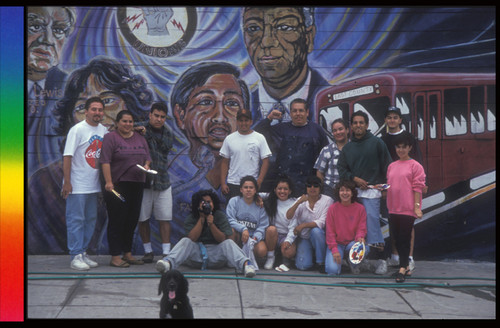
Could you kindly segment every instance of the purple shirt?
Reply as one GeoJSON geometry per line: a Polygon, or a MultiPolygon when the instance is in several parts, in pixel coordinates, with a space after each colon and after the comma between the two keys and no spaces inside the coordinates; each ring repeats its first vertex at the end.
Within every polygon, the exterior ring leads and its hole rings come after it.
{"type": "Polygon", "coordinates": [[[100,160],[101,164],[106,163],[110,164],[112,181],[114,183],[122,181],[145,182],[146,173],[136,166],[137,164],[144,165],[146,161],[151,161],[148,145],[144,137],[139,134],[134,132],[130,138],[123,138],[117,131],[113,131],[104,136],[100,160]]]}

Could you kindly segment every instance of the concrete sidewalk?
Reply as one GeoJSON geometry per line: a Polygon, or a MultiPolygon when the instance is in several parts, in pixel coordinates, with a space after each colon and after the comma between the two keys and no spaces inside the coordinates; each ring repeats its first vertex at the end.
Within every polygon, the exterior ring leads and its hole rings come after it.
{"type": "MultiPolygon", "coordinates": [[[[337,278],[310,271],[291,270],[286,273],[261,269],[254,278],[247,278],[231,269],[202,271],[183,266],[179,268],[189,280],[189,295],[195,318],[202,319],[496,319],[496,264],[487,262],[455,261],[451,262],[417,261],[415,273],[403,283],[397,285],[391,275],[397,268],[389,268],[387,274],[381,276],[363,272],[359,275],[351,275],[348,271],[337,278]]],[[[110,256],[90,256],[99,263],[99,267],[85,272],[69,269],[69,256],[31,256],[27,256],[26,298],[26,320],[39,318],[130,319],[158,319],[160,297],[158,293],[159,274],[153,264],[137,265],[122,269],[109,266],[110,256]]]]}

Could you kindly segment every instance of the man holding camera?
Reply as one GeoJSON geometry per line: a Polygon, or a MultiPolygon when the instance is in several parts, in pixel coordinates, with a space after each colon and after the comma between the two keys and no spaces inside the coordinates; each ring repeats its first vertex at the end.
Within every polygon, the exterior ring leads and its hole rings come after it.
{"type": "Polygon", "coordinates": [[[232,235],[232,230],[230,225],[224,212],[220,210],[220,202],[216,194],[211,190],[200,190],[192,196],[192,213],[185,219],[184,226],[187,235],[180,240],[166,257],[156,263],[156,268],[159,272],[163,273],[176,268],[182,264],[193,267],[204,269],[214,269],[226,266],[233,267],[244,272],[245,276],[250,278],[255,275],[255,269],[249,259],[238,245],[234,241],[228,238],[232,235]]]}

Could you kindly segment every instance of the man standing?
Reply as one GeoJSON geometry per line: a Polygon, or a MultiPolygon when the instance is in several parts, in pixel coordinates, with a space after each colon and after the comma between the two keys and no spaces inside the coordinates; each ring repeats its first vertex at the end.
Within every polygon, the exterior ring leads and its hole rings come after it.
{"type": "MultiPolygon", "coordinates": [[[[377,248],[383,249],[384,245],[384,240],[379,221],[380,215],[380,205],[381,191],[371,187],[386,182],[386,174],[388,165],[392,162],[389,152],[384,142],[379,138],[373,135],[368,129],[368,118],[367,114],[361,111],[356,111],[351,117],[351,129],[353,134],[350,142],[345,145],[341,151],[338,163],[339,176],[341,180],[350,180],[355,182],[358,190],[358,198],[365,207],[367,214],[367,243],[377,248]]],[[[382,274],[387,271],[387,266],[385,260],[382,260],[377,269],[376,273],[382,274]]]]}
{"type": "Polygon", "coordinates": [[[272,187],[273,182],[279,174],[284,174],[291,178],[294,182],[295,186],[292,197],[298,197],[306,192],[305,181],[309,175],[315,175],[314,166],[316,160],[322,148],[328,145],[328,139],[325,132],[322,127],[315,123],[308,120],[309,110],[307,103],[304,99],[297,98],[290,103],[291,122],[283,122],[275,125],[271,125],[272,120],[277,118],[276,112],[272,112],[254,128],[267,138],[269,144],[273,144],[272,149],[276,149],[276,161],[271,166],[263,184],[262,191],[270,192],[272,187]]]}
{"type": "Polygon", "coordinates": [[[221,189],[222,193],[227,195],[226,200],[229,201],[229,199],[240,194],[240,181],[244,176],[251,175],[256,179],[259,187],[260,187],[268,169],[271,153],[266,140],[263,135],[251,129],[252,122],[251,112],[247,109],[240,109],[237,114],[237,130],[225,138],[219,154],[222,156],[221,171],[221,189]],[[262,166],[259,165],[262,160],[262,166]]]}
{"type": "Polygon", "coordinates": [[[414,159],[422,165],[423,165],[423,157],[420,148],[417,143],[415,137],[401,127],[402,121],[402,117],[401,110],[397,107],[389,107],[385,115],[385,123],[387,127],[387,132],[381,138],[385,143],[388,149],[390,154],[393,161],[395,161],[399,159],[398,155],[396,154],[394,141],[399,134],[409,134],[412,144],[411,145],[410,157],[414,159]]]}
{"type": "Polygon", "coordinates": [[[168,166],[168,155],[173,145],[173,136],[171,132],[165,125],[168,112],[168,108],[166,104],[159,102],[152,104],[148,122],[137,123],[138,129],[144,136],[148,144],[152,161],[150,169],[158,171],[157,175],[147,174],[139,219],[139,233],[144,245],[145,255],[142,260],[146,263],[152,263],[154,256],[150,238],[151,230],[149,220],[153,214],[155,218],[159,223],[159,228],[162,245],[163,256],[167,256],[171,249],[170,238],[172,214],[172,190],[169,175],[167,170],[168,166]]]}
{"type": "Polygon", "coordinates": [[[315,118],[314,98],[318,91],[329,84],[320,73],[309,66],[307,56],[313,51],[316,28],[314,20],[314,12],[312,7],[261,7],[244,7],[242,26],[245,45],[251,61],[261,79],[256,89],[252,93],[252,104],[253,122],[257,123],[268,116],[271,111],[276,111],[282,115],[276,118],[280,122],[286,122],[291,120],[290,109],[285,106],[296,98],[305,99],[310,109],[309,120],[314,122],[315,118]]]}
{"type": "Polygon", "coordinates": [[[97,263],[89,259],[86,251],[94,231],[97,215],[98,196],[101,189],[99,177],[98,162],[102,146],[103,136],[107,133],[107,129],[99,122],[103,119],[104,103],[99,97],[92,97],[85,102],[85,120],[78,123],[70,129],[65,145],[63,157],[63,167],[64,179],[61,194],[66,201],[66,218],[68,247],[71,258],[71,268],[78,270],[87,270],[91,267],[97,267],[97,263]]]}

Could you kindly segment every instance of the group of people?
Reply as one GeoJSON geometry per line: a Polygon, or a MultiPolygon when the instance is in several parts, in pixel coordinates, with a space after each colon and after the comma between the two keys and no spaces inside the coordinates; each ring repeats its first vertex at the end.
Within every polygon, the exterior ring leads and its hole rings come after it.
{"type": "MultiPolygon", "coordinates": [[[[422,193],[425,189],[425,175],[422,165],[414,160],[411,151],[419,148],[410,134],[400,129],[401,121],[394,120],[394,114],[401,116],[399,109],[392,107],[387,112],[386,124],[397,159],[393,161],[385,141],[368,131],[368,116],[361,110],[352,114],[350,127],[341,119],[334,120],[331,127],[334,141],[329,144],[325,131],[317,124],[309,120],[309,105],[302,99],[294,99],[290,104],[290,115],[287,119],[280,110],[271,110],[265,118],[253,127],[252,114],[247,108],[239,109],[236,115],[237,130],[225,138],[220,149],[220,190],[226,198],[226,209],[221,209],[219,196],[212,190],[206,189],[194,193],[191,200],[191,213],[184,221],[185,235],[171,250],[170,241],[170,222],[172,218],[172,192],[168,172],[168,154],[172,146],[172,135],[165,123],[168,112],[167,106],[160,102],[152,104],[148,122],[135,122],[131,112],[123,110],[116,116],[116,128],[110,133],[101,123],[105,103],[98,97],[91,97],[85,104],[85,119],[70,129],[65,145],[63,165],[64,177],[62,195],[66,200],[66,215],[71,267],[82,271],[98,265],[88,257],[86,250],[96,219],[96,197],[102,189],[109,220],[107,230],[111,266],[122,267],[153,262],[154,256],[151,245],[149,219],[154,216],[159,222],[164,257],[156,263],[157,270],[163,273],[184,263],[204,268],[215,268],[226,265],[236,268],[248,277],[254,276],[261,258],[266,270],[277,264],[276,255],[280,255],[286,269],[295,259],[295,267],[300,270],[316,269],[320,272],[335,275],[340,274],[342,260],[356,241],[366,243],[366,253],[372,248],[384,248],[384,241],[379,222],[381,208],[387,207],[393,247],[399,257],[399,269],[395,280],[401,283],[410,272],[409,262],[414,220],[422,216],[421,205],[422,193]],[[134,232],[138,224],[146,255],[141,260],[131,254],[134,232]],[[387,194],[387,203],[381,201],[383,192],[387,194]],[[391,187],[386,190],[380,186],[386,183],[391,187]]],[[[382,260],[374,273],[386,273],[386,262],[382,260]]],[[[351,265],[351,272],[359,273],[359,266],[351,265]]]]}

